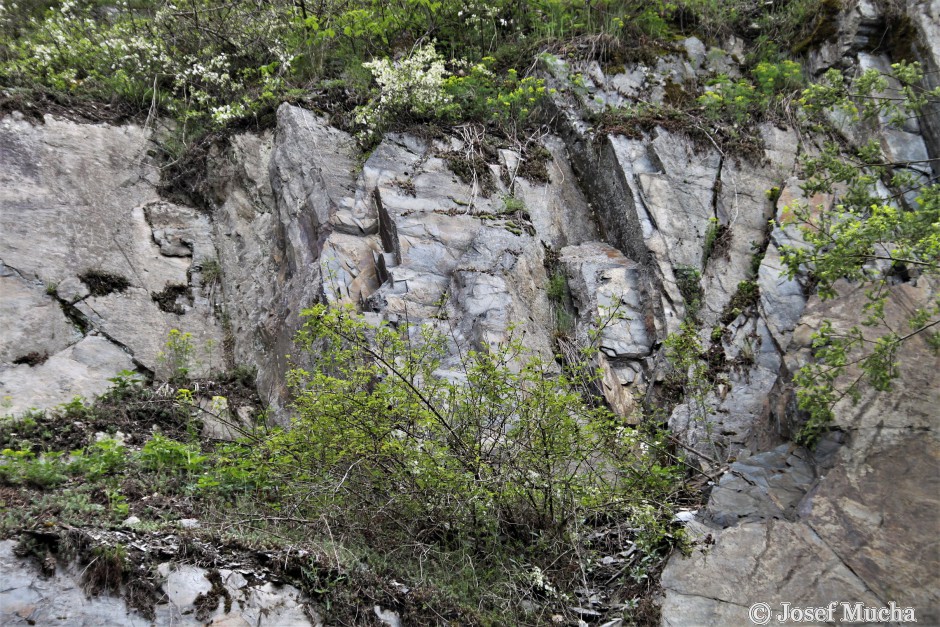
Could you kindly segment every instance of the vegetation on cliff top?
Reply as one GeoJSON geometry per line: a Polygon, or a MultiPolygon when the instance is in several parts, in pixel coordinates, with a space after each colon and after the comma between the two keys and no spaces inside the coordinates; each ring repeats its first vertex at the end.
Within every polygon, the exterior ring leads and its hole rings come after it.
{"type": "MultiPolygon", "coordinates": [[[[193,127],[212,127],[258,118],[283,101],[322,96],[319,104],[348,118],[351,108],[368,100],[372,78],[368,65],[382,85],[380,68],[386,59],[414,59],[413,51],[433,45],[441,56],[435,72],[440,78],[445,65],[453,78],[452,95],[464,94],[459,117],[499,122],[500,107],[484,106],[517,89],[530,74],[537,52],[556,50],[595,55],[606,65],[617,65],[638,54],[661,48],[677,37],[694,34],[719,40],[734,32],[747,38],[758,52],[754,60],[780,60],[782,51],[770,41],[799,41],[817,31],[817,2],[796,0],[771,7],[747,0],[719,4],[709,0],[611,1],[554,0],[477,2],[473,0],[326,1],[282,0],[255,2],[128,0],[119,3],[98,0],[5,0],[0,6],[0,77],[6,96],[21,105],[45,89],[52,99],[81,99],[132,112],[170,115],[193,127]]],[[[409,110],[419,120],[439,104],[432,100],[409,110]]]]}
{"type": "MultiPolygon", "coordinates": [[[[348,310],[313,308],[299,345],[313,356],[310,366],[292,371],[297,418],[289,431],[258,425],[234,443],[206,445],[197,436],[199,412],[222,413],[222,405],[200,408],[187,386],[186,337],[171,337],[173,395],[156,397],[125,377],[94,409],[77,402],[47,416],[35,416],[2,428],[0,482],[17,490],[9,499],[40,495],[33,506],[4,512],[1,528],[8,532],[38,520],[82,524],[99,515],[114,523],[133,512],[156,530],[181,506],[220,526],[237,512],[252,534],[303,541],[330,537],[375,559],[375,552],[396,553],[398,572],[420,572],[429,606],[454,608],[452,618],[474,622],[544,623],[552,612],[565,613],[593,583],[617,581],[616,601],[628,616],[651,591],[651,581],[670,548],[685,545],[673,517],[683,494],[684,463],[649,423],[638,430],[620,423],[589,391],[590,371],[549,373],[543,364],[522,358],[517,344],[463,357],[460,385],[434,375],[444,356],[443,339],[425,330],[369,326],[348,310]],[[59,427],[116,416],[162,426],[135,444],[109,439],[58,442],[59,427]],[[611,575],[598,560],[626,546],[633,547],[611,575]],[[142,506],[133,493],[166,495],[172,506],[142,506]]],[[[552,51],[594,58],[610,69],[673,47],[676,38],[693,34],[714,42],[736,33],[752,45],[742,78],[715,75],[699,94],[675,88],[665,106],[622,111],[601,120],[603,129],[633,132],[680,119],[718,147],[739,147],[754,121],[784,117],[818,131],[827,113],[839,108],[857,123],[878,118],[901,123],[938,94],[918,92],[919,68],[911,63],[894,66],[900,97],[881,97],[890,78],[870,73],[850,87],[837,71],[804,91],[799,64],[788,57],[830,38],[838,3],[683,0],[638,1],[398,0],[220,2],[216,0],[166,1],[22,0],[0,4],[0,74],[6,106],[27,107],[43,99],[176,121],[180,152],[206,131],[264,120],[278,103],[294,100],[325,111],[368,144],[390,129],[417,122],[451,126],[474,121],[511,140],[530,130],[546,84],[532,73],[538,53],[552,51]],[[785,51],[770,39],[793,42],[785,51]]],[[[846,277],[871,286],[866,325],[883,324],[886,289],[895,278],[939,271],[940,189],[883,157],[877,146],[830,145],[804,162],[807,195],[837,192],[834,207],[791,206],[790,215],[802,225],[806,245],[784,249],[790,276],[809,270],[821,297],[831,297],[837,280],[846,277]],[[879,184],[905,192],[886,200],[879,184]]],[[[912,314],[909,327],[870,341],[857,327],[840,337],[824,325],[814,343],[817,361],[797,373],[798,400],[810,419],[800,441],[811,445],[831,425],[834,402],[858,392],[858,381],[838,387],[857,349],[861,370],[878,390],[889,388],[901,343],[918,334],[937,344],[940,300],[912,314]]],[[[701,401],[707,381],[693,319],[666,346],[701,401]]],[[[729,316],[757,300],[756,284],[748,280],[729,316]]],[[[692,304],[699,277],[687,274],[684,293],[692,304]]],[[[318,579],[307,590],[325,599],[318,579]]]]}

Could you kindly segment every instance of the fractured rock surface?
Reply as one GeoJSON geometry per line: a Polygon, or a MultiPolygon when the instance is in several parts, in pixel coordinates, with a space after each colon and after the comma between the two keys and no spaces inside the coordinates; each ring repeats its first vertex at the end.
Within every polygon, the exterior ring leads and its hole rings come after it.
{"type": "Polygon", "coordinates": [[[158,568],[161,583],[160,600],[155,606],[153,620],[149,620],[136,611],[129,611],[121,597],[105,595],[88,595],[82,583],[82,571],[77,566],[61,567],[50,577],[41,574],[37,567],[14,554],[15,541],[0,541],[0,567],[3,573],[3,585],[0,591],[0,622],[5,625],[58,625],[62,627],[99,627],[103,625],[126,627],[143,627],[155,624],[194,627],[208,624],[229,627],[306,627],[323,624],[317,615],[308,609],[300,592],[292,586],[261,582],[250,583],[238,570],[220,569],[214,573],[195,566],[160,564],[158,568]],[[216,572],[223,590],[218,590],[211,580],[216,572]]]}
{"type": "MultiPolygon", "coordinates": [[[[798,200],[830,207],[833,197],[801,197],[796,134],[769,124],[762,127],[763,153],[747,160],[663,126],[630,136],[595,134],[581,114],[635,101],[664,102],[666,90],[716,71],[739,77],[739,58],[690,38],[650,67],[636,62],[610,75],[596,62],[543,61],[554,94],[555,134],[544,137],[544,176],[525,178],[516,149],[489,150],[469,135],[438,140],[391,134],[362,162],[353,138],[311,111],[282,104],[274,131],[238,134],[209,158],[209,212],[159,197],[160,170],[148,156],[150,132],[135,126],[84,125],[48,117],[44,126],[10,115],[0,121],[0,386],[5,411],[16,414],[102,393],[120,370],[159,371],[167,334],[174,328],[193,334],[197,375],[235,364],[257,367],[259,391],[282,423],[290,417],[285,377],[302,310],[317,302],[349,303],[393,324],[431,324],[451,338],[453,352],[441,375],[454,373],[460,349],[485,349],[520,336],[528,352],[554,364],[560,305],[573,311],[572,342],[586,342],[598,323],[603,394],[624,418],[664,374],[664,340],[690,312],[690,291],[697,297],[703,345],[722,377],[700,405],[678,404],[667,419],[677,443],[708,472],[721,467],[707,507],[689,529],[716,542],[707,552],[672,558],[663,576],[663,624],[744,624],[753,602],[819,605],[838,600],[916,605],[921,623],[940,622],[938,546],[940,361],[922,345],[911,345],[896,392],[838,406],[838,432],[812,454],[789,443],[796,426],[790,376],[811,357],[811,334],[828,318],[847,329],[865,301],[856,286],[841,286],[840,298],[824,303],[809,297],[809,276],[782,277],[782,247],[802,244],[797,228],[767,224],[785,220],[787,206],[798,200]],[[548,291],[556,272],[566,280],[560,304],[548,291]],[[573,73],[583,74],[583,88],[570,85],[573,73]],[[467,173],[467,165],[483,161],[485,169],[467,173]]],[[[65,624],[139,624],[118,599],[86,597],[72,572],[45,581],[11,556],[9,543],[0,543],[7,585],[0,597],[5,622],[65,620],[65,624]]],[[[213,625],[311,624],[294,589],[251,586],[234,570],[222,578],[228,593],[245,605],[213,608],[213,625]]],[[[863,0],[845,10],[836,37],[809,56],[815,70],[845,63],[884,69],[891,59],[861,51],[883,18],[874,4],[863,0]]],[[[194,624],[194,596],[212,588],[203,570],[168,564],[161,571],[168,599],[156,612],[166,624],[194,624]]],[[[936,153],[936,133],[928,115],[923,122],[878,136],[889,156],[920,162],[936,153]]],[[[900,329],[904,314],[936,296],[936,286],[917,278],[893,287],[891,322],[900,329]]],[[[936,1],[911,3],[917,32],[935,32],[936,1]]],[[[865,139],[855,128],[844,129],[848,142],[865,139]]],[[[910,166],[928,177],[924,163],[910,166]]]]}
{"type": "Polygon", "coordinates": [[[76,395],[91,397],[109,388],[108,380],[123,370],[157,371],[162,367],[159,356],[171,328],[190,333],[201,360],[191,366],[197,374],[223,365],[221,326],[214,317],[214,307],[198,284],[199,264],[216,256],[209,234],[209,220],[190,209],[163,202],[158,195],[159,171],[147,155],[149,133],[135,126],[84,125],[48,117],[44,125],[34,125],[14,115],[0,121],[0,255],[3,304],[0,321],[5,329],[0,362],[0,396],[6,399],[6,410],[16,414],[32,407],[41,409],[69,401],[76,395]]]}
{"type": "MultiPolygon", "coordinates": [[[[930,624],[940,621],[940,551],[936,542],[940,529],[936,513],[940,507],[940,446],[937,408],[940,403],[940,358],[918,340],[906,347],[901,374],[890,394],[865,393],[857,406],[846,400],[836,406],[837,427],[845,436],[842,445],[824,441],[813,457],[784,445],[733,464],[711,495],[700,532],[712,534],[717,545],[688,559],[673,556],[664,573],[663,624],[736,623],[747,620],[747,607],[756,602],[822,605],[834,600],[884,607],[890,603],[917,608],[918,621],[930,624]]],[[[807,357],[809,334],[827,318],[837,330],[853,324],[865,299],[863,291],[843,286],[842,296],[832,302],[811,301],[795,333],[788,359],[797,362],[807,357]]],[[[889,324],[901,324],[910,308],[937,288],[922,279],[917,287],[906,283],[895,288],[887,312],[889,324]]]]}

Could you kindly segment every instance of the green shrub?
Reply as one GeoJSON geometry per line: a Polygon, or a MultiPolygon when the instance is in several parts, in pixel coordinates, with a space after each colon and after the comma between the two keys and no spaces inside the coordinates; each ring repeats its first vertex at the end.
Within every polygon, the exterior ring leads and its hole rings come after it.
{"type": "Polygon", "coordinates": [[[0,480],[9,484],[26,484],[41,488],[46,488],[55,486],[65,482],[67,478],[65,474],[66,466],[61,453],[47,453],[38,457],[32,452],[28,450],[20,450],[4,449],[0,454],[0,480]]]}
{"type": "Polygon", "coordinates": [[[480,542],[503,533],[515,538],[562,537],[571,526],[596,507],[629,518],[634,504],[649,498],[666,498],[682,473],[656,460],[658,443],[644,451],[637,432],[624,426],[597,400],[582,399],[571,377],[590,376],[588,372],[549,376],[545,363],[523,357],[518,341],[486,352],[467,352],[454,382],[436,376],[445,355],[446,339],[427,328],[372,327],[351,310],[318,306],[304,312],[307,321],[298,338],[313,366],[289,373],[297,417],[288,431],[278,431],[253,450],[255,468],[281,487],[283,499],[296,489],[310,508],[342,519],[347,528],[378,529],[389,517],[419,533],[444,534],[480,542]]]}
{"type": "Polygon", "coordinates": [[[46,11],[40,19],[21,26],[20,36],[5,46],[0,75],[14,82],[27,85],[33,80],[61,92],[86,94],[109,101],[115,95],[142,109],[156,104],[184,119],[205,118],[219,125],[254,112],[287,94],[283,79],[298,51],[292,21],[296,18],[288,3],[219,3],[212,0],[196,0],[183,12],[169,2],[124,3],[104,12],[95,0],[70,0],[46,11]]]}
{"type": "Polygon", "coordinates": [[[251,447],[255,442],[246,441],[226,444],[217,448],[212,455],[213,465],[199,478],[198,487],[208,493],[216,493],[231,496],[241,493],[258,492],[267,489],[271,484],[269,475],[262,470],[268,462],[260,461],[257,452],[251,447]]]}
{"type": "Polygon", "coordinates": [[[207,457],[201,453],[200,448],[196,445],[179,442],[156,433],[144,446],[139,455],[139,460],[142,466],[146,469],[170,475],[189,474],[195,474],[202,470],[207,457]]]}
{"type": "Polygon", "coordinates": [[[477,64],[463,59],[452,61],[450,70],[432,42],[395,62],[386,58],[363,64],[372,72],[377,87],[370,101],[356,109],[355,121],[360,127],[360,138],[367,141],[373,139],[393,123],[401,124],[402,120],[436,120],[452,124],[467,121],[473,121],[489,123],[512,136],[525,125],[534,108],[546,92],[543,79],[518,76],[516,69],[509,69],[502,77],[491,71],[492,57],[487,57],[477,64]]]}
{"type": "Polygon", "coordinates": [[[72,455],[73,459],[69,466],[69,471],[73,474],[82,474],[90,480],[96,480],[102,477],[119,473],[125,468],[127,460],[127,448],[113,438],[104,438],[87,447],[82,451],[74,451],[72,455]]]}
{"type": "Polygon", "coordinates": [[[777,113],[778,107],[785,97],[794,95],[802,83],[802,71],[800,65],[792,61],[786,60],[779,63],[760,62],[751,70],[751,79],[745,78],[734,80],[723,74],[719,75],[709,83],[709,87],[698,99],[699,104],[703,106],[706,113],[712,120],[721,121],[740,126],[754,120],[772,119],[777,113]]]}

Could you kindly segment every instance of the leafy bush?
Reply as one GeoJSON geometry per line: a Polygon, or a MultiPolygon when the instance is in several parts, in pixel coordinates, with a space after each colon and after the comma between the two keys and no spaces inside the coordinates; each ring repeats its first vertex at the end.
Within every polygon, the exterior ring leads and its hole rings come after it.
{"type": "Polygon", "coordinates": [[[723,74],[711,81],[710,86],[699,98],[698,102],[704,107],[706,114],[714,120],[721,120],[736,125],[742,125],[750,121],[770,118],[776,113],[776,109],[785,97],[792,95],[801,84],[801,66],[793,61],[786,60],[779,63],[760,62],[751,70],[752,79],[745,78],[734,80],[723,74]]]}
{"type": "Polygon", "coordinates": [[[73,460],[69,465],[69,471],[73,474],[82,474],[92,481],[108,475],[113,475],[123,470],[127,461],[127,450],[122,444],[112,438],[104,438],[87,447],[84,451],[76,451],[72,454],[73,460]]]}
{"type": "Polygon", "coordinates": [[[387,59],[380,59],[363,65],[370,69],[379,88],[377,97],[359,109],[356,114],[356,122],[364,126],[367,134],[373,134],[385,127],[393,116],[406,113],[422,117],[432,117],[443,107],[451,101],[451,97],[444,92],[444,80],[447,74],[443,59],[436,51],[433,44],[428,44],[395,64],[387,59]]]}
{"type": "Polygon", "coordinates": [[[259,493],[270,487],[272,479],[264,472],[259,472],[259,467],[256,461],[256,451],[252,451],[252,443],[245,441],[226,444],[217,448],[212,455],[212,466],[199,478],[198,487],[206,493],[210,494],[217,493],[227,497],[243,493],[259,493]]]}
{"type": "Polygon", "coordinates": [[[192,474],[200,472],[207,459],[206,455],[202,455],[198,445],[179,442],[156,433],[144,446],[139,455],[140,463],[144,468],[169,475],[192,474]]]}
{"type": "Polygon", "coordinates": [[[21,85],[36,80],[60,92],[81,92],[110,101],[113,93],[143,108],[157,104],[182,118],[201,117],[223,124],[236,117],[250,114],[286,94],[281,82],[293,59],[292,21],[295,17],[287,3],[219,3],[212,0],[197,0],[186,10],[180,10],[170,2],[123,3],[104,11],[94,0],[69,0],[47,10],[42,18],[22,26],[28,34],[4,45],[2,75],[21,85]]]}
{"type": "Polygon", "coordinates": [[[517,71],[510,68],[502,78],[487,67],[495,60],[487,56],[479,64],[460,59],[451,63],[453,70],[447,68],[443,57],[437,52],[433,43],[429,43],[396,62],[384,58],[363,64],[371,72],[378,87],[369,102],[357,108],[354,119],[361,128],[360,137],[366,140],[373,139],[395,121],[400,123],[401,119],[420,120],[437,120],[449,123],[471,120],[490,123],[512,136],[525,123],[536,104],[546,93],[543,80],[532,77],[519,78],[517,71]]]}
{"type": "Polygon", "coordinates": [[[30,450],[20,450],[4,449],[0,454],[0,480],[9,484],[26,484],[41,488],[48,488],[65,482],[67,478],[64,473],[66,466],[61,453],[47,453],[38,457],[30,450]]]}
{"type": "MultiPolygon", "coordinates": [[[[840,194],[834,208],[798,202],[786,206],[784,222],[799,224],[805,244],[786,246],[781,251],[787,274],[792,278],[803,271],[812,271],[820,299],[836,298],[835,283],[843,278],[865,285],[867,298],[862,325],[878,329],[878,338],[867,337],[859,325],[837,334],[830,323],[824,324],[812,339],[816,360],[802,368],[794,377],[799,405],[808,418],[799,440],[813,445],[834,420],[833,405],[844,397],[859,399],[860,385],[867,381],[875,390],[887,390],[899,373],[897,358],[903,342],[921,335],[933,349],[940,349],[940,300],[911,312],[908,331],[888,328],[883,317],[895,275],[940,274],[940,186],[885,160],[879,144],[873,140],[846,154],[838,144],[827,144],[819,155],[803,157],[804,176],[803,192],[807,198],[819,193],[840,194]],[[850,364],[857,364],[863,374],[846,384],[841,378],[850,364]],[[904,192],[885,198],[883,184],[904,192]]],[[[927,92],[918,86],[923,73],[918,64],[898,63],[888,76],[872,69],[850,83],[837,71],[828,72],[822,81],[805,89],[800,100],[808,119],[824,124],[826,114],[838,111],[852,125],[876,124],[879,119],[898,126],[930,102],[940,102],[940,88],[927,92]]]]}
{"type": "Polygon", "coordinates": [[[444,338],[428,328],[372,327],[351,309],[317,306],[304,312],[307,321],[298,338],[313,366],[289,373],[297,415],[289,430],[277,432],[252,450],[256,470],[281,487],[281,498],[299,498],[314,511],[342,519],[346,529],[375,532],[406,527],[423,539],[463,538],[481,543],[501,535],[529,542],[538,537],[560,538],[596,508],[627,519],[641,502],[667,502],[682,472],[659,459],[661,442],[622,425],[597,399],[587,402],[576,390],[569,375],[550,375],[546,364],[523,356],[518,341],[488,352],[470,351],[449,380],[439,376],[446,345],[444,338]]]}

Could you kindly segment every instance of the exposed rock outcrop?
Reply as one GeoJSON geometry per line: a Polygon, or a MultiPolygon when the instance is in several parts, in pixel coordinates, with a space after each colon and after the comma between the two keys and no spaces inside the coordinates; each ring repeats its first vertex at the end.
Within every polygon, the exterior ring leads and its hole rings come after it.
{"type": "Polygon", "coordinates": [[[201,263],[216,257],[207,219],[190,209],[171,205],[160,198],[156,188],[161,171],[148,156],[148,132],[135,126],[115,127],[78,124],[49,117],[44,125],[35,125],[16,116],[7,116],[0,125],[0,260],[2,267],[4,350],[0,367],[0,396],[6,399],[7,412],[19,413],[31,407],[44,408],[69,401],[76,395],[91,397],[107,389],[109,379],[121,371],[137,368],[152,372],[161,368],[160,355],[170,329],[177,328],[192,334],[199,358],[193,373],[205,372],[222,365],[222,328],[214,316],[214,306],[199,281],[201,263]]]}
{"type": "MultiPolygon", "coordinates": [[[[839,403],[835,431],[813,452],[790,442],[801,418],[793,405],[791,375],[811,358],[811,334],[828,318],[841,330],[857,322],[865,297],[857,285],[841,285],[838,299],[820,303],[808,275],[783,276],[782,247],[803,245],[797,228],[780,224],[794,200],[831,207],[834,196],[803,198],[797,157],[820,147],[777,124],[762,124],[754,155],[729,154],[710,136],[660,126],[606,131],[590,126],[590,114],[638,100],[662,104],[678,88],[719,72],[739,77],[739,58],[690,37],[651,66],[635,62],[608,74],[596,61],[543,60],[545,78],[556,90],[548,107],[554,132],[541,139],[545,152],[536,156],[517,146],[494,147],[478,128],[444,139],[391,133],[366,157],[351,137],[311,111],[284,103],[273,131],[236,134],[209,156],[209,206],[198,210],[160,197],[161,170],[149,155],[150,129],[79,124],[47,116],[44,126],[11,114],[0,122],[0,391],[5,412],[17,414],[103,393],[124,369],[160,374],[167,335],[172,328],[193,334],[196,375],[235,364],[256,367],[258,389],[280,423],[290,418],[286,376],[302,310],[317,302],[349,303],[390,324],[432,325],[446,332],[453,349],[440,374],[450,376],[462,350],[487,348],[520,337],[528,352],[554,364],[559,347],[597,340],[602,393],[617,412],[628,419],[666,377],[664,339],[694,314],[714,384],[698,398],[669,408],[668,424],[679,447],[715,479],[709,502],[688,528],[708,543],[690,557],[673,556],[663,576],[663,624],[745,624],[751,603],[824,605],[833,600],[916,606],[920,623],[940,622],[938,535],[940,362],[917,337],[908,346],[895,392],[839,403]]],[[[0,594],[6,620],[43,621],[64,613],[73,624],[139,624],[141,619],[112,598],[86,600],[73,572],[42,580],[11,556],[11,543],[0,543],[0,557],[10,584],[0,594]]],[[[887,68],[893,59],[870,41],[887,22],[875,3],[861,0],[843,11],[833,36],[809,54],[808,67],[816,74],[830,67],[887,68]]],[[[239,610],[213,609],[214,624],[276,624],[313,623],[296,591],[247,585],[234,570],[221,578],[229,595],[246,602],[239,610]]],[[[936,109],[898,129],[877,131],[884,151],[926,182],[939,149],[936,109]]],[[[186,625],[197,593],[213,588],[202,570],[165,566],[161,574],[168,600],[159,619],[186,625]]],[[[939,2],[908,0],[909,25],[922,38],[915,49],[936,82],[939,2]]],[[[915,275],[893,285],[888,322],[900,329],[906,313],[937,297],[937,285],[915,275]]],[[[842,128],[848,142],[865,140],[875,129],[842,128]]]]}
{"type": "MultiPolygon", "coordinates": [[[[940,622],[940,598],[937,594],[940,557],[934,539],[939,529],[936,519],[940,457],[938,453],[938,356],[918,339],[905,346],[901,372],[893,391],[885,395],[867,391],[856,405],[844,398],[836,407],[836,429],[812,454],[787,443],[767,451],[773,440],[750,441],[718,483],[694,532],[715,544],[686,559],[675,555],[663,575],[665,625],[708,624],[739,624],[749,620],[748,608],[755,603],[768,603],[776,614],[784,601],[796,606],[824,606],[833,601],[877,607],[915,607],[918,622],[940,622]]],[[[838,333],[857,323],[867,298],[858,286],[841,285],[839,298],[825,302],[805,298],[806,277],[780,277],[780,247],[800,244],[799,234],[787,227],[773,230],[758,275],[760,294],[757,325],[767,325],[761,345],[771,344],[774,355],[765,372],[780,373],[776,384],[767,379],[760,396],[771,404],[753,426],[762,426],[765,434],[792,434],[794,414],[772,399],[785,400],[787,376],[811,359],[811,334],[829,319],[838,333]]],[[[861,52],[871,32],[884,32],[884,18],[872,4],[862,2],[848,8],[840,25],[839,54],[824,46],[812,59],[821,66],[858,58],[859,67],[887,70],[890,58],[861,52]]],[[[883,129],[878,137],[888,157],[909,162],[926,181],[930,110],[919,121],[912,119],[904,129],[883,129]]],[[[903,328],[905,319],[918,305],[936,298],[936,285],[924,277],[893,287],[886,317],[890,328],[903,328]]],[[[802,196],[797,178],[788,180],[776,205],[781,209],[802,196]]],[[[930,3],[916,3],[909,14],[914,23],[929,23],[930,3]]],[[[929,36],[915,43],[922,50],[937,51],[938,38],[929,36]]],[[[833,198],[821,195],[808,200],[811,206],[832,204],[833,198]]],[[[850,128],[845,131],[851,141],[867,141],[867,137],[850,128]]],[[[744,388],[756,389],[754,378],[744,388]]]]}
{"type": "MultiPolygon", "coordinates": [[[[888,396],[869,391],[856,406],[846,398],[836,409],[838,433],[818,448],[814,457],[788,444],[733,464],[712,494],[705,515],[707,524],[696,528],[697,534],[711,534],[716,545],[687,559],[675,556],[664,573],[664,624],[733,624],[748,621],[748,606],[762,601],[779,610],[781,602],[818,607],[834,600],[885,608],[889,603],[916,608],[918,621],[930,624],[940,621],[940,558],[935,541],[939,530],[936,513],[940,503],[940,443],[937,436],[937,406],[940,401],[940,359],[920,341],[908,346],[896,389],[888,396]]],[[[839,299],[824,303],[812,300],[795,334],[788,359],[798,362],[808,354],[809,333],[828,318],[841,330],[853,324],[865,298],[859,289],[847,289],[839,299]]],[[[910,307],[933,291],[930,284],[898,286],[887,312],[891,324],[901,324],[910,307]]]]}
{"type": "Polygon", "coordinates": [[[230,627],[264,626],[277,627],[304,627],[323,624],[308,608],[300,592],[292,586],[257,580],[255,572],[229,569],[207,569],[189,565],[176,565],[166,562],[157,566],[160,588],[154,597],[159,600],[151,607],[152,619],[127,611],[123,599],[105,594],[87,595],[88,586],[85,572],[94,565],[87,565],[83,571],[76,564],[50,575],[41,573],[39,568],[15,555],[15,541],[3,540],[0,544],[0,566],[3,572],[3,588],[0,592],[0,620],[6,625],[59,625],[63,627],[97,627],[101,625],[120,625],[130,627],[145,627],[152,624],[188,626],[212,625],[230,627]]]}

